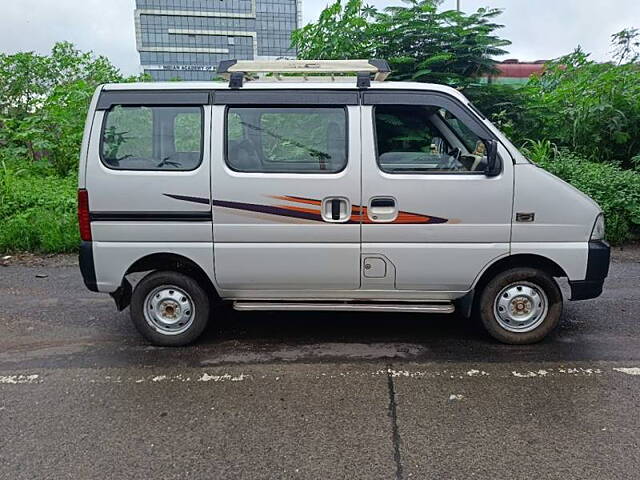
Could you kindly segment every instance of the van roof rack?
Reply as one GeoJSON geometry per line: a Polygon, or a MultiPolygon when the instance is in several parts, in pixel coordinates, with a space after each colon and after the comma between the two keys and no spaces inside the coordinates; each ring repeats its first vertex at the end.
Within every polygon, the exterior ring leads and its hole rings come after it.
{"type": "MultiPolygon", "coordinates": [[[[326,80],[326,77],[316,77],[315,74],[328,74],[331,81],[336,81],[335,75],[353,74],[357,75],[357,88],[369,88],[371,84],[371,76],[376,81],[384,81],[390,75],[391,71],[387,60],[276,60],[272,61],[264,60],[251,61],[243,60],[229,60],[220,62],[218,74],[229,81],[230,88],[236,89],[242,88],[245,80],[252,80],[259,74],[275,74],[275,81],[283,81],[281,74],[303,73],[305,82],[311,78],[319,80],[326,80]],[[315,75],[308,78],[309,73],[315,75]]],[[[300,77],[284,77],[298,80],[300,77]]]]}

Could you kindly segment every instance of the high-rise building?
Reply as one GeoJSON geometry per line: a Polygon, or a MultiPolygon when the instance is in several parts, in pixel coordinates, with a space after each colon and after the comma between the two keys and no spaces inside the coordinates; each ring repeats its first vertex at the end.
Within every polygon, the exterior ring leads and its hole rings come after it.
{"type": "Polygon", "coordinates": [[[264,59],[295,58],[295,51],[291,47],[291,33],[302,24],[302,0],[136,0],[135,20],[138,50],[140,54],[142,69],[156,80],[209,80],[213,78],[220,60],[236,59],[251,60],[264,59]]]}

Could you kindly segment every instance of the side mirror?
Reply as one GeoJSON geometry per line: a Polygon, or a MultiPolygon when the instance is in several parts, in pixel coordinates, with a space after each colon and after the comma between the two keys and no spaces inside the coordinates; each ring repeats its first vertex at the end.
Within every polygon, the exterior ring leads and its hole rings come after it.
{"type": "Polygon", "coordinates": [[[487,149],[487,167],[485,171],[485,175],[489,177],[494,177],[499,175],[502,171],[502,162],[498,154],[498,142],[492,139],[490,140],[486,140],[485,142],[487,149]]]}

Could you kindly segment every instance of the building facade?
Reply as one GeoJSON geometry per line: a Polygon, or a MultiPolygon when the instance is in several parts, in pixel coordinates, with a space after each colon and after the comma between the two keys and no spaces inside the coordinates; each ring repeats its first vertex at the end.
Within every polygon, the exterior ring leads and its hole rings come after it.
{"type": "Polygon", "coordinates": [[[291,33],[302,24],[302,0],[136,0],[135,16],[137,45],[143,71],[159,81],[178,79],[195,81],[210,80],[215,77],[218,64],[221,60],[238,59],[247,60],[262,59],[295,58],[295,52],[291,47],[291,33]]]}

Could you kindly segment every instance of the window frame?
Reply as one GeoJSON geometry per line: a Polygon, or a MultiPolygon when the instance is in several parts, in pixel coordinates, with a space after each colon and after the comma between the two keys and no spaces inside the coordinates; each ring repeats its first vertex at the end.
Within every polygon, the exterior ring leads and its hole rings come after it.
{"type": "Polygon", "coordinates": [[[350,161],[350,115],[348,105],[312,104],[270,104],[252,105],[241,103],[243,104],[229,104],[225,105],[224,116],[224,159],[226,167],[235,173],[247,175],[337,175],[342,173],[349,167],[350,161]],[[229,119],[229,111],[234,108],[239,109],[275,108],[292,109],[298,108],[303,109],[317,108],[321,110],[326,109],[339,109],[344,111],[345,117],[345,162],[343,166],[340,170],[327,172],[321,171],[249,171],[239,170],[230,164],[229,159],[229,143],[228,139],[229,119]]]}
{"type": "MultiPolygon", "coordinates": [[[[153,172],[176,173],[184,173],[193,172],[201,168],[204,161],[205,139],[205,114],[204,105],[198,104],[156,104],[152,103],[148,104],[137,104],[123,103],[125,104],[112,103],[110,107],[103,111],[103,118],[101,128],[99,150],[99,157],[101,162],[104,167],[112,171],[123,172],[153,172]],[[105,135],[108,121],[108,117],[115,107],[134,108],[191,108],[200,110],[200,120],[201,125],[200,132],[200,154],[198,163],[194,168],[188,169],[162,169],[158,168],[152,169],[142,169],[120,168],[109,165],[104,156],[105,135]]],[[[175,117],[174,119],[174,135],[175,133],[175,117]]]]}
{"type": "MultiPolygon", "coordinates": [[[[473,172],[469,171],[418,171],[414,172],[408,171],[396,172],[385,170],[380,163],[380,159],[376,110],[377,106],[431,106],[446,110],[453,114],[460,121],[470,122],[471,126],[464,124],[484,142],[488,140],[498,140],[496,136],[483,124],[476,119],[470,112],[466,110],[462,102],[447,93],[426,91],[422,92],[401,90],[397,91],[369,90],[363,94],[362,106],[372,106],[371,118],[373,131],[376,162],[379,171],[385,174],[398,176],[407,175],[414,176],[418,175],[433,176],[443,175],[470,176],[487,176],[484,171],[473,172]]],[[[445,126],[452,131],[453,135],[458,136],[443,119],[445,126]]],[[[504,173],[504,162],[501,158],[501,170],[500,174],[504,173]]],[[[469,107],[470,111],[476,113],[475,107],[469,107]]]]}

